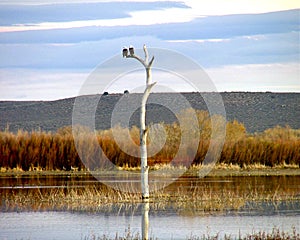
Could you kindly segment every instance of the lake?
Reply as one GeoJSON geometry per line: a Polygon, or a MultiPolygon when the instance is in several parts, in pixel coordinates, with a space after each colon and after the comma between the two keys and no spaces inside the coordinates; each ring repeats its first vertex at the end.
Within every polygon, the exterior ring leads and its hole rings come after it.
{"type": "MultiPolygon", "coordinates": [[[[141,217],[135,214],[131,215],[126,215],[121,212],[117,215],[113,214],[87,213],[55,212],[7,212],[1,213],[0,226],[0,239],[66,239],[75,240],[94,235],[99,236],[105,235],[113,237],[119,232],[119,236],[123,236],[129,225],[132,233],[141,233],[141,217]]],[[[282,212],[277,214],[269,215],[260,214],[254,215],[240,214],[236,213],[234,214],[198,216],[180,216],[171,212],[165,212],[163,213],[150,213],[150,220],[149,231],[150,235],[162,239],[185,239],[192,235],[202,236],[203,235],[215,236],[218,233],[222,238],[225,234],[234,237],[238,237],[239,233],[243,236],[250,234],[254,231],[260,231],[271,232],[274,227],[291,232],[294,225],[299,233],[300,229],[300,213],[286,213],[282,212]]]]}
{"type": "MultiPolygon", "coordinates": [[[[216,211],[208,211],[196,208],[187,204],[176,205],[171,202],[159,207],[156,202],[149,202],[149,235],[159,239],[186,239],[192,236],[214,236],[219,235],[220,239],[226,234],[232,237],[245,236],[252,233],[261,231],[272,232],[273,227],[288,232],[292,232],[293,227],[300,233],[300,204],[299,200],[300,192],[300,176],[273,176],[271,177],[208,177],[204,178],[184,177],[167,187],[166,191],[173,192],[178,190],[189,193],[196,186],[199,191],[209,191],[216,194],[236,193],[237,197],[247,196],[249,189],[258,196],[264,196],[269,194],[275,201],[249,201],[250,198],[242,205],[238,209],[226,208],[216,211]],[[283,201],[277,201],[279,196],[286,196],[283,201]]],[[[102,185],[90,176],[75,176],[71,175],[59,176],[23,176],[14,177],[0,177],[0,191],[2,198],[1,204],[0,233],[0,239],[90,239],[94,236],[105,236],[115,237],[117,232],[121,237],[125,235],[125,230],[129,228],[132,234],[141,234],[143,203],[131,203],[109,204],[93,211],[76,211],[72,210],[39,208],[8,208],[5,202],[10,196],[21,191],[27,194],[38,189],[42,194],[51,189],[59,188],[64,189],[77,188],[85,188],[96,185],[102,185]]]]}

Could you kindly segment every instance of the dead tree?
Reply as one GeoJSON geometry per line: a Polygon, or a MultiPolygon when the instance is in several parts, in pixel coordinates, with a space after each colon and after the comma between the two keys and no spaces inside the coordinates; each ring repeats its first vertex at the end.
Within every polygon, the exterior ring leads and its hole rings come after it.
{"type": "Polygon", "coordinates": [[[143,95],[141,104],[140,115],[140,144],[141,166],[141,178],[142,196],[142,200],[149,199],[148,172],[149,168],[147,164],[147,145],[146,147],[147,133],[148,129],[145,122],[146,116],[146,103],[149,96],[152,88],[157,82],[152,83],[152,79],[151,68],[154,58],[153,56],[149,62],[148,50],[145,44],[143,48],[145,54],[144,59],[136,55],[133,47],[130,45],[129,50],[125,47],[123,50],[123,57],[129,58],[133,58],[137,60],[145,67],[146,73],[146,86],[143,95]]]}

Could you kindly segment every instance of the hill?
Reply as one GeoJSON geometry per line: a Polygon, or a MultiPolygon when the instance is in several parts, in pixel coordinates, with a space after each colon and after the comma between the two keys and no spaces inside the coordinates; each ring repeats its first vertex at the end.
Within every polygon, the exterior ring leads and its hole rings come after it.
{"type": "MultiPolygon", "coordinates": [[[[283,126],[289,125],[291,128],[300,129],[300,93],[274,93],[268,92],[264,93],[242,92],[221,92],[225,108],[227,120],[233,120],[235,119],[244,124],[248,132],[260,132],[278,125],[283,126]]],[[[0,130],[4,130],[9,126],[9,130],[14,132],[21,129],[30,131],[40,129],[44,131],[55,131],[59,128],[65,126],[72,125],[72,115],[75,98],[69,98],[55,101],[0,101],[0,130]]],[[[123,94],[112,94],[101,97],[97,107],[96,116],[96,129],[107,129],[111,127],[111,114],[118,101],[122,100],[123,94]]],[[[176,121],[175,115],[165,107],[158,104],[150,104],[147,108],[147,122],[161,122],[170,123],[176,121]]],[[[194,109],[207,110],[206,104],[199,93],[182,93],[194,109]]],[[[160,98],[177,106],[178,111],[181,107],[176,105],[176,95],[173,93],[155,93],[150,95],[149,100],[152,98],[160,98]]],[[[138,125],[139,121],[138,111],[135,112],[130,119],[130,125],[138,125]]],[[[87,96],[88,100],[85,107],[89,107],[89,101],[96,101],[101,95],[87,96]]],[[[132,101],[139,102],[142,94],[129,94],[132,101]]],[[[213,97],[215,93],[204,93],[213,97]]],[[[125,112],[129,110],[125,108],[121,110],[125,112]]]]}

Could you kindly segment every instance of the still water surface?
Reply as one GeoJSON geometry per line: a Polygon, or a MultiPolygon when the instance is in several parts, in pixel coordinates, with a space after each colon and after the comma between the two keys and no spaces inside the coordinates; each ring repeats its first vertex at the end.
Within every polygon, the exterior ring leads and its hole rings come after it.
{"type": "MultiPolygon", "coordinates": [[[[0,226],[0,239],[71,239],[84,239],[84,237],[99,236],[105,235],[113,237],[119,232],[119,236],[123,236],[129,225],[133,234],[141,233],[141,217],[137,215],[129,216],[121,215],[94,214],[88,213],[52,212],[24,212],[20,213],[12,212],[1,213],[0,226]]],[[[150,222],[149,231],[150,235],[162,239],[185,239],[192,235],[203,236],[203,234],[213,236],[217,234],[221,237],[225,235],[234,237],[243,236],[250,234],[254,231],[260,231],[271,232],[274,227],[279,228],[288,232],[292,232],[292,227],[296,227],[298,234],[300,230],[300,214],[294,214],[258,215],[254,216],[240,215],[192,216],[179,216],[175,214],[169,213],[167,214],[154,215],[150,214],[150,222]]]]}
{"type": "MultiPolygon", "coordinates": [[[[299,234],[300,230],[300,202],[294,202],[291,208],[282,203],[275,206],[262,203],[258,208],[254,208],[249,201],[248,206],[236,211],[227,211],[216,213],[193,214],[189,212],[179,213],[170,208],[158,211],[150,206],[149,219],[149,230],[150,236],[160,239],[186,239],[191,236],[214,236],[218,233],[221,239],[225,234],[233,237],[243,236],[260,231],[271,232],[274,227],[291,233],[294,226],[299,234]]],[[[138,232],[141,236],[141,206],[137,204],[122,207],[116,206],[113,211],[93,212],[47,211],[36,211],[28,210],[19,212],[5,209],[2,202],[2,212],[0,212],[0,240],[21,239],[83,239],[88,236],[91,240],[93,235],[115,237],[116,233],[124,237],[125,231],[130,226],[131,231],[135,236],[138,232]]],[[[261,194],[284,193],[296,197],[300,195],[300,176],[290,177],[278,176],[280,177],[237,177],[194,179],[181,179],[174,184],[169,186],[169,191],[175,191],[179,187],[185,191],[190,191],[191,186],[199,186],[199,189],[209,189],[214,192],[226,193],[228,191],[239,193],[244,192],[250,189],[261,194]]],[[[0,178],[0,192],[3,196],[8,193],[12,194],[18,191],[32,191],[37,188],[47,191],[47,189],[78,187],[82,188],[98,183],[92,178],[74,178],[69,176],[59,177],[52,176],[38,177],[27,176],[16,178],[0,178]]]]}

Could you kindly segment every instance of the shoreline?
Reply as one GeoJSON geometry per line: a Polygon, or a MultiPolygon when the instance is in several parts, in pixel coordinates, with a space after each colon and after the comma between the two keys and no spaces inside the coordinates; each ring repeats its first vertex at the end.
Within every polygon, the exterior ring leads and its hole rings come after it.
{"type": "MultiPolygon", "coordinates": [[[[300,176],[300,169],[298,166],[292,165],[269,167],[261,165],[251,165],[240,168],[239,166],[233,165],[227,165],[222,164],[214,166],[208,174],[200,177],[243,177],[250,176],[248,177],[263,176],[300,176]]],[[[41,170],[29,171],[25,171],[18,169],[1,170],[0,177],[11,177],[34,176],[66,176],[83,177],[96,176],[102,174],[109,175],[113,173],[124,174],[135,172],[138,174],[140,173],[140,168],[119,168],[116,170],[108,170],[108,169],[93,171],[83,170],[85,171],[69,171],[55,170],[51,171],[41,170]]],[[[166,165],[150,168],[150,172],[159,170],[163,171],[166,175],[166,177],[178,174],[178,172],[185,172],[181,175],[184,177],[199,177],[199,171],[204,167],[193,166],[189,169],[184,169],[184,167],[176,167],[166,165]]]]}

